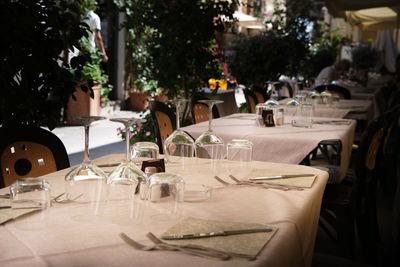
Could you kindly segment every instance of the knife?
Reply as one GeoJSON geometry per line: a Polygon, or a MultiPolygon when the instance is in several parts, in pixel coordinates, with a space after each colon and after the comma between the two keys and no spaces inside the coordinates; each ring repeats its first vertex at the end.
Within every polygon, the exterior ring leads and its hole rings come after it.
{"type": "Polygon", "coordinates": [[[287,175],[279,175],[275,176],[257,177],[249,178],[250,181],[264,180],[268,180],[283,179],[291,178],[306,177],[313,176],[316,174],[289,174],[287,175]]]}
{"type": "Polygon", "coordinates": [[[266,232],[271,232],[273,228],[267,227],[264,228],[252,229],[230,230],[214,232],[198,233],[190,234],[174,235],[170,235],[162,236],[161,238],[165,240],[189,239],[204,238],[218,236],[225,236],[243,234],[255,233],[266,232]]]}

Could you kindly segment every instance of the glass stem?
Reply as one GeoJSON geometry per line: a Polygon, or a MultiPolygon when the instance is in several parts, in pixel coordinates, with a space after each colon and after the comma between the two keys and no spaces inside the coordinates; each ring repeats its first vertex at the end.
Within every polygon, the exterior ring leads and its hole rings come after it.
{"type": "Polygon", "coordinates": [[[208,130],[211,131],[212,131],[211,125],[212,119],[212,112],[213,104],[211,104],[213,103],[209,104],[209,126],[208,130]]]}
{"type": "Polygon", "coordinates": [[[176,105],[176,130],[179,130],[180,126],[180,114],[179,109],[180,111],[180,102],[177,102],[176,105]]]}
{"type": "Polygon", "coordinates": [[[129,162],[130,160],[129,154],[130,150],[130,125],[128,124],[125,125],[126,131],[126,161],[129,162]]]}
{"type": "Polygon", "coordinates": [[[90,125],[89,124],[84,126],[85,132],[85,139],[84,156],[84,163],[90,163],[89,148],[88,150],[89,144],[89,129],[90,125]]]}

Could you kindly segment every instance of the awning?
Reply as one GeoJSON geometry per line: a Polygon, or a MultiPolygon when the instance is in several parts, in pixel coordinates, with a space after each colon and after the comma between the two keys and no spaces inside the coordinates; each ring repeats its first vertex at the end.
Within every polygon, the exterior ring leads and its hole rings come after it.
{"type": "Polygon", "coordinates": [[[369,30],[376,31],[388,29],[393,29],[398,27],[398,16],[396,12],[392,9],[388,7],[381,7],[377,8],[371,8],[354,11],[346,11],[345,13],[346,21],[353,25],[357,25],[364,30],[369,30]]]}
{"type": "Polygon", "coordinates": [[[358,10],[365,9],[380,7],[395,7],[400,5],[399,0],[324,0],[326,6],[331,14],[336,17],[345,17],[345,11],[354,11],[358,10]]]}

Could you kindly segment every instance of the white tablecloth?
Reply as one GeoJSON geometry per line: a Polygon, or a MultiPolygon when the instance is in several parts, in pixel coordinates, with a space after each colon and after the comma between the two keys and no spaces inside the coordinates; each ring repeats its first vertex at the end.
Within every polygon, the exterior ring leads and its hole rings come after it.
{"type": "MultiPolygon", "coordinates": [[[[176,221],[162,220],[147,215],[145,211],[142,221],[124,225],[114,224],[107,220],[92,222],[81,222],[72,219],[76,211],[75,205],[55,204],[51,209],[49,226],[44,230],[26,231],[16,228],[13,221],[0,226],[0,266],[245,266],[310,266],[313,252],[322,196],[329,176],[326,172],[305,166],[269,163],[265,162],[252,162],[251,168],[261,168],[270,170],[303,173],[314,173],[318,175],[312,187],[303,191],[282,191],[274,189],[265,189],[243,186],[226,187],[215,181],[204,160],[190,159],[183,172],[175,165],[167,164],[167,171],[181,173],[187,183],[202,183],[214,187],[211,199],[203,202],[183,204],[183,215],[204,219],[276,225],[279,229],[254,262],[234,259],[229,261],[217,261],[176,252],[158,251],[138,251],[124,243],[118,235],[123,232],[140,243],[151,244],[144,235],[150,231],[159,236],[176,221]]],[[[68,170],[64,170],[44,176],[52,184],[52,196],[64,192],[64,177],[68,170]]],[[[216,174],[228,181],[227,175],[235,170],[236,164],[220,163],[216,174]]],[[[124,159],[122,154],[107,156],[99,160],[103,162],[113,162],[124,159]]],[[[246,173],[238,171],[234,173],[239,177],[246,173]]],[[[3,188],[0,193],[8,192],[8,188],[3,188]]]]}
{"type": "MultiPolygon", "coordinates": [[[[342,147],[341,162],[338,181],[339,183],[344,177],[348,166],[351,153],[354,136],[356,121],[351,121],[350,125],[337,125],[315,124],[310,128],[300,128],[291,126],[291,117],[285,115],[285,123],[283,126],[269,127],[261,127],[257,126],[254,119],[251,114],[235,114],[230,116],[212,120],[212,128],[216,134],[222,138],[226,144],[233,139],[246,139],[253,142],[253,159],[262,161],[297,164],[301,162],[321,141],[331,139],[340,139],[342,143],[342,147]]],[[[190,133],[195,139],[207,130],[208,122],[201,123],[181,128],[190,133]]],[[[321,118],[315,117],[314,120],[330,120],[333,118],[321,118]]]]}

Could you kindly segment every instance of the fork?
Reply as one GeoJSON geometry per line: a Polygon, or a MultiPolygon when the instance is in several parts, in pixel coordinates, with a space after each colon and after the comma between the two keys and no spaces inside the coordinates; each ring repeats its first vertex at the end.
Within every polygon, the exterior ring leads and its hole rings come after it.
{"type": "Polygon", "coordinates": [[[83,193],[79,195],[72,199],[59,199],[64,195],[66,194],[64,193],[61,194],[53,198],[52,201],[56,202],[57,203],[63,204],[72,202],[76,200],[82,196],[83,194],[83,193]]]}
{"type": "Polygon", "coordinates": [[[120,233],[120,237],[129,245],[139,250],[148,251],[161,250],[178,251],[192,255],[205,257],[223,260],[227,260],[232,257],[226,253],[211,249],[199,246],[193,245],[182,245],[182,246],[170,244],[165,243],[159,239],[151,233],[148,233],[147,236],[155,245],[151,246],[147,246],[139,243],[132,239],[124,233],[120,233]]]}
{"type": "Polygon", "coordinates": [[[229,177],[237,183],[241,183],[253,185],[267,185],[275,189],[281,189],[286,191],[289,190],[296,190],[300,191],[304,190],[304,188],[299,186],[289,185],[285,185],[273,183],[262,181],[241,181],[232,175],[229,175],[229,177]]]}
{"type": "Polygon", "coordinates": [[[247,182],[241,181],[236,182],[236,184],[232,184],[227,182],[223,180],[219,177],[218,176],[214,176],[214,178],[223,184],[227,186],[239,185],[243,185],[254,186],[263,188],[268,189],[277,189],[286,191],[290,189],[285,187],[279,185],[277,186],[273,185],[261,184],[247,182]]]}

